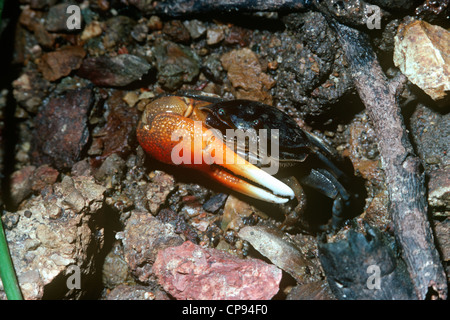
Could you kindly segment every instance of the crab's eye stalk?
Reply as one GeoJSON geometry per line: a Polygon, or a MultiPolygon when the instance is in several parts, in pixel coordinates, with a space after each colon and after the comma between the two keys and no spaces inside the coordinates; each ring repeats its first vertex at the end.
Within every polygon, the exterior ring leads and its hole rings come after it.
{"type": "Polygon", "coordinates": [[[252,121],[252,125],[255,127],[259,126],[261,122],[259,119],[256,119],[252,121]]]}

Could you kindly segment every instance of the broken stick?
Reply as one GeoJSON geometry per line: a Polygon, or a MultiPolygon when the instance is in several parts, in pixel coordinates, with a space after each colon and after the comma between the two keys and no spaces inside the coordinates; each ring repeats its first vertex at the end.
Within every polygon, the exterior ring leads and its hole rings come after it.
{"type": "Polygon", "coordinates": [[[352,73],[355,86],[371,120],[378,137],[378,145],[386,178],[387,187],[389,194],[389,211],[394,225],[396,238],[402,250],[402,254],[415,287],[416,293],[419,299],[432,298],[447,299],[447,285],[445,273],[437,250],[435,246],[432,232],[427,216],[427,209],[426,192],[424,184],[424,174],[420,172],[420,161],[414,153],[413,148],[408,138],[397,99],[399,89],[406,82],[406,78],[402,75],[395,80],[390,82],[384,74],[372,49],[367,35],[357,30],[338,23],[333,19],[328,20],[335,30],[343,48],[352,73]]]}

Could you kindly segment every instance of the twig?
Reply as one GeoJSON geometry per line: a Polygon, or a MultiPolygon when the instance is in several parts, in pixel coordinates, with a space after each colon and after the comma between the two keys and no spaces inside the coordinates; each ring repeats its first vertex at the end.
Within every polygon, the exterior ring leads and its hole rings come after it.
{"type": "Polygon", "coordinates": [[[445,273],[438,252],[435,247],[433,236],[427,217],[427,203],[425,195],[424,174],[420,174],[420,161],[414,153],[412,146],[408,138],[397,100],[399,88],[405,83],[406,79],[403,75],[390,82],[383,72],[371,47],[368,37],[359,31],[343,25],[331,19],[330,23],[336,31],[340,42],[343,48],[352,73],[354,84],[372,122],[378,138],[378,145],[385,173],[390,202],[389,210],[395,229],[396,238],[402,249],[402,254],[415,287],[417,296],[421,299],[429,298],[429,294],[433,295],[432,288],[440,299],[447,299],[447,286],[445,273]]]}
{"type": "Polygon", "coordinates": [[[175,17],[183,15],[208,13],[217,12],[223,13],[240,12],[265,11],[279,11],[288,10],[293,11],[305,9],[311,5],[311,0],[230,0],[226,1],[208,0],[197,0],[193,1],[187,0],[168,0],[166,1],[158,1],[155,7],[156,13],[175,17]]]}

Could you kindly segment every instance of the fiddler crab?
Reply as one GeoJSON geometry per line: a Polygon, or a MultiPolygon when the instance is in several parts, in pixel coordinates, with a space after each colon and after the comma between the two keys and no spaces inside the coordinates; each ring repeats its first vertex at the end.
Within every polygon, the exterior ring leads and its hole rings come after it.
{"type": "Polygon", "coordinates": [[[158,97],[146,106],[137,129],[137,139],[144,150],[153,158],[163,163],[178,165],[200,171],[216,181],[235,191],[266,202],[281,204],[288,202],[296,196],[292,188],[272,175],[280,168],[293,167],[305,163],[308,158],[311,163],[299,179],[300,183],[315,189],[333,201],[332,216],[335,221],[341,221],[343,209],[350,204],[350,195],[340,181],[346,176],[331,160],[333,152],[321,139],[303,129],[289,116],[277,108],[259,102],[246,100],[226,100],[210,96],[183,94],[182,96],[170,95],[158,97]]]}

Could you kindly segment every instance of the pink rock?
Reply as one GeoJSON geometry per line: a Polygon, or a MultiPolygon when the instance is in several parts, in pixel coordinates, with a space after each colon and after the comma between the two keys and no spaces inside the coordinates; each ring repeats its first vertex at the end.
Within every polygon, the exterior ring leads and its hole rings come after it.
{"type": "Polygon", "coordinates": [[[200,300],[265,300],[270,299],[279,291],[279,285],[283,272],[275,266],[256,259],[242,259],[217,249],[203,248],[188,241],[178,247],[170,247],[159,251],[152,270],[165,290],[177,299],[200,300]]]}

